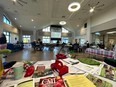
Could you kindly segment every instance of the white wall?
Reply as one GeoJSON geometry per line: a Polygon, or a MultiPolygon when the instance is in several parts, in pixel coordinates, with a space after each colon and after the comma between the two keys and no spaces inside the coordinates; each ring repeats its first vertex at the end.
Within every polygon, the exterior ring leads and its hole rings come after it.
{"type": "Polygon", "coordinates": [[[102,12],[91,17],[91,27],[93,27],[97,25],[99,25],[106,22],[110,21],[114,19],[116,19],[116,5],[112,6],[111,6],[107,9],[102,12]]]}
{"type": "MultiPolygon", "coordinates": [[[[18,41],[19,39],[19,31],[16,27],[8,25],[9,24],[3,23],[3,15],[5,14],[3,10],[0,8],[0,33],[4,31],[3,30],[10,32],[10,42],[12,43],[16,43],[15,39],[16,37],[18,41]]],[[[15,24],[13,23],[12,23],[13,25],[15,24]]],[[[10,21],[12,22],[11,19],[10,21]]],[[[8,19],[10,19],[9,17],[8,19]]],[[[6,14],[6,16],[7,16],[7,15],[6,14]]]]}
{"type": "Polygon", "coordinates": [[[87,31],[85,27],[84,29],[84,25],[83,28],[82,26],[80,30],[77,30],[76,35],[74,39],[79,39],[77,40],[82,39],[88,40],[87,39],[86,34],[87,36],[86,31],[87,31]]]}
{"type": "Polygon", "coordinates": [[[87,20],[85,23],[87,22],[87,29],[84,29],[84,27],[82,27],[78,30],[76,32],[75,38],[79,39],[80,38],[85,38],[85,40],[88,40],[91,44],[91,33],[93,32],[100,31],[113,28],[116,26],[114,26],[115,24],[114,18],[116,21],[116,5],[113,6],[111,6],[103,11],[98,13],[87,20]],[[108,23],[106,24],[107,26],[102,25],[105,23],[108,23]],[[88,22],[89,20],[89,24],[88,22]],[[110,20],[110,24],[109,22],[110,20]],[[89,28],[89,32],[88,30],[89,28]]]}
{"type": "Polygon", "coordinates": [[[11,33],[10,35],[11,37],[10,42],[13,43],[17,43],[15,42],[19,41],[19,36],[16,34],[11,33]],[[17,38],[17,40],[14,39],[17,38]]]}

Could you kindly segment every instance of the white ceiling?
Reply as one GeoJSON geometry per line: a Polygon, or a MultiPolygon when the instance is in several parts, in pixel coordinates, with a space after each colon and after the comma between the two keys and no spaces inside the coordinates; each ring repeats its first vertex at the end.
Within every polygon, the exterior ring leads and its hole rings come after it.
{"type": "Polygon", "coordinates": [[[102,11],[112,4],[115,3],[116,3],[116,0],[23,0],[24,1],[28,3],[26,4],[25,4],[21,2],[22,5],[18,4],[20,3],[13,4],[12,0],[0,0],[0,5],[8,15],[11,19],[12,20],[13,20],[19,28],[20,24],[22,27],[22,29],[29,30],[38,29],[42,29],[42,28],[52,24],[56,24],[55,25],[59,24],[59,21],[66,21],[67,23],[68,24],[64,25],[65,28],[73,30],[78,29],[77,25],[83,25],[90,16],[102,11]],[[78,1],[80,4],[81,2],[81,9],[79,11],[72,13],[68,11],[68,5],[73,2],[75,2],[78,1]],[[98,7],[93,14],[90,14],[89,11],[90,7],[88,4],[92,5],[91,6],[95,6],[97,2],[101,2],[97,5],[98,7]],[[32,23],[31,19],[35,19],[34,20],[32,23]],[[103,5],[103,4],[105,5],[100,7],[98,6],[103,5]],[[16,16],[17,20],[14,19],[16,16]],[[36,26],[36,28],[33,27],[36,26]]]}

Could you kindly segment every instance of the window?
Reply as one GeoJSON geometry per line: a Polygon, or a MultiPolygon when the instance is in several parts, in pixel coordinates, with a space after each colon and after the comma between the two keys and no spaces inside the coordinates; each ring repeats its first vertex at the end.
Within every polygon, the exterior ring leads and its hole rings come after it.
{"type": "Polygon", "coordinates": [[[5,16],[3,16],[3,22],[7,24],[11,25],[11,23],[9,19],[5,16]]]}
{"type": "Polygon", "coordinates": [[[50,32],[50,27],[47,27],[42,30],[44,32],[50,32]]]}
{"type": "Polygon", "coordinates": [[[29,43],[31,40],[31,36],[29,35],[23,35],[23,42],[25,43],[29,43]]]}
{"type": "Polygon", "coordinates": [[[7,43],[10,43],[10,32],[3,31],[3,32],[6,37],[7,43]]]}
{"type": "Polygon", "coordinates": [[[68,33],[69,31],[64,28],[62,28],[62,33],[68,33]]]}
{"type": "Polygon", "coordinates": [[[69,38],[67,37],[62,37],[62,43],[65,42],[63,43],[68,43],[69,42],[69,38]]]}
{"type": "Polygon", "coordinates": [[[48,36],[43,36],[42,41],[44,43],[50,43],[50,37],[48,36]]]}
{"type": "Polygon", "coordinates": [[[83,45],[85,45],[83,44],[87,41],[83,38],[80,38],[80,44],[83,45]]]}

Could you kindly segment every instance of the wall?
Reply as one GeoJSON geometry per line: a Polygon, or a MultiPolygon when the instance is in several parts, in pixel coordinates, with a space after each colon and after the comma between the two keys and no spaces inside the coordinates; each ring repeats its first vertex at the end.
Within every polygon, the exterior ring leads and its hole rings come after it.
{"type": "Polygon", "coordinates": [[[83,25],[79,30],[76,31],[76,34],[74,39],[78,39],[78,41],[81,39],[85,39],[86,42],[87,39],[86,34],[87,36],[86,32],[87,30],[86,27],[85,29],[83,25]]]}
{"type": "MultiPolygon", "coordinates": [[[[20,37],[21,39],[23,35],[30,35],[31,37],[31,41],[33,41],[33,31],[24,30],[20,30],[20,37]]],[[[19,40],[22,41],[22,39],[19,40]]]]}
{"type": "Polygon", "coordinates": [[[95,32],[100,31],[111,29],[116,28],[116,4],[111,6],[110,6],[106,9],[103,11],[99,12],[95,15],[87,19],[89,20],[85,21],[87,22],[87,30],[84,30],[83,27],[79,28],[81,29],[77,31],[77,36],[76,34],[75,38],[79,38],[77,39],[81,38],[85,38],[85,39],[90,41],[88,42],[94,42],[92,41],[93,39],[92,37],[91,39],[91,34],[95,32]],[[89,23],[89,28],[88,26],[89,23]]]}
{"type": "Polygon", "coordinates": [[[13,22],[10,20],[11,21],[13,26],[11,26],[5,23],[4,24],[2,20],[3,18],[4,13],[7,17],[9,20],[11,18],[8,17],[9,16],[5,14],[3,10],[0,8],[0,32],[3,32],[3,30],[6,31],[10,32],[10,41],[11,43],[15,43],[15,39],[14,38],[16,37],[18,41],[19,39],[19,28],[18,30],[15,26],[14,28],[15,25],[14,22],[13,22]]]}
{"type": "MultiPolygon", "coordinates": [[[[43,36],[50,36],[51,38],[51,32],[43,32],[41,28],[40,30],[37,31],[37,40],[38,38],[42,39],[43,36]]],[[[72,36],[74,39],[72,32],[68,32],[70,33],[62,33],[62,37],[68,37],[69,38],[69,42],[72,42],[72,36]]]]}
{"type": "Polygon", "coordinates": [[[16,34],[12,33],[10,35],[11,37],[11,41],[9,42],[13,43],[17,43],[15,42],[19,41],[19,36],[16,34]],[[18,39],[15,39],[16,38],[18,39]]]}
{"type": "Polygon", "coordinates": [[[100,13],[95,15],[91,17],[91,26],[92,32],[100,31],[109,29],[114,28],[116,27],[116,5],[112,6],[108,6],[110,7],[100,13]]]}

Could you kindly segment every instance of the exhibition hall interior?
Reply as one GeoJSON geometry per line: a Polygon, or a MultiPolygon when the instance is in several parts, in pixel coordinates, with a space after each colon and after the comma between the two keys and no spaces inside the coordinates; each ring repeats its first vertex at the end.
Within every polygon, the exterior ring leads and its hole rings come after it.
{"type": "Polygon", "coordinates": [[[116,87],[116,27],[116,0],[0,0],[0,87],[86,87],[116,87]]]}

